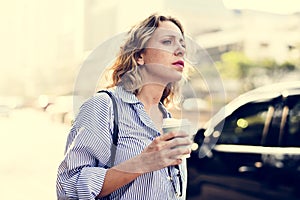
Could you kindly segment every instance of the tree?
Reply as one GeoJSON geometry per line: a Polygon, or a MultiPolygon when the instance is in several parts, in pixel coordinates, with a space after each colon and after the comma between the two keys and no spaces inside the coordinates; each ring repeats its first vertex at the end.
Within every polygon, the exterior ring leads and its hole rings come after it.
{"type": "Polygon", "coordinates": [[[268,83],[277,82],[286,74],[295,70],[296,66],[294,63],[287,61],[281,64],[277,63],[274,59],[270,58],[266,58],[258,60],[253,60],[247,57],[244,53],[235,51],[224,53],[221,57],[221,61],[216,63],[216,65],[223,79],[233,79],[238,81],[242,83],[240,87],[241,91],[239,92],[244,92],[255,88],[261,85],[268,83]]]}

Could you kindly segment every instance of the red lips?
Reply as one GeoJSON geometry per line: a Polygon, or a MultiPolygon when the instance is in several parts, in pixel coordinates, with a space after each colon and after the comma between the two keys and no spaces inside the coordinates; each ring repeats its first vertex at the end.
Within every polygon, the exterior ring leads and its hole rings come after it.
{"type": "Polygon", "coordinates": [[[174,65],[178,66],[182,68],[184,67],[184,61],[180,60],[177,61],[171,64],[174,65]]]}

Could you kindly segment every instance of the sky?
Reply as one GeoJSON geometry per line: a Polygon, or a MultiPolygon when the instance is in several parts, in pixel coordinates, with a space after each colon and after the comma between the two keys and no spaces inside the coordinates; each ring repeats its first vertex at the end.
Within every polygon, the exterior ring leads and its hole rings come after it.
{"type": "Polygon", "coordinates": [[[224,6],[230,9],[242,9],[240,10],[246,9],[272,13],[279,14],[292,14],[296,12],[300,12],[300,1],[298,0],[223,0],[224,6]]]}

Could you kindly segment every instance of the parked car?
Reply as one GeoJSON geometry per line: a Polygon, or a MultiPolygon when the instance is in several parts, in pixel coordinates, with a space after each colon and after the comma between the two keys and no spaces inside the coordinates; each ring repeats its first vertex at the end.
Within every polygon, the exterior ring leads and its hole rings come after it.
{"type": "Polygon", "coordinates": [[[0,96],[0,117],[9,117],[11,113],[14,109],[16,109],[20,108],[24,106],[24,99],[22,97],[16,96],[0,96]]]}
{"type": "Polygon", "coordinates": [[[198,145],[198,149],[191,153],[191,157],[188,161],[189,178],[188,193],[188,199],[214,200],[235,199],[251,200],[300,199],[300,81],[292,82],[274,84],[262,87],[246,93],[240,96],[228,104],[209,120],[204,127],[199,130],[195,136],[194,141],[198,145]]]}

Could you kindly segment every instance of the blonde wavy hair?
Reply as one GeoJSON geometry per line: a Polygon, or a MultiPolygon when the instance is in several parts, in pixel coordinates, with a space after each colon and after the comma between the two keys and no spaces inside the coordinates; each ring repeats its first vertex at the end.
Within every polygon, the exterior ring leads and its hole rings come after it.
{"type": "MultiPolygon", "coordinates": [[[[170,21],[174,23],[180,30],[184,37],[184,31],[182,26],[180,22],[176,19],[170,16],[166,16],[155,14],[153,14],[132,28],[128,33],[128,38],[125,42],[121,47],[117,57],[110,69],[112,72],[112,84],[108,87],[113,87],[118,85],[122,85],[126,91],[132,92],[135,95],[139,93],[143,84],[142,75],[139,69],[139,64],[136,62],[142,52],[145,50],[147,42],[148,42],[152,35],[159,25],[160,22],[166,21],[170,21]]],[[[168,84],[165,88],[162,96],[160,100],[166,106],[171,103],[177,105],[180,100],[179,82],[174,82],[168,84]]]]}

